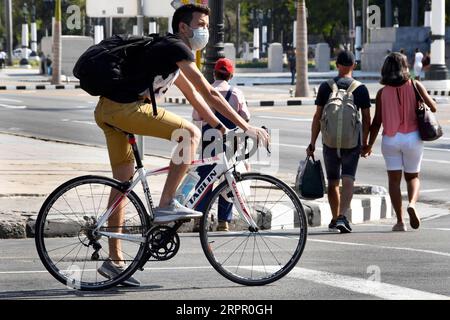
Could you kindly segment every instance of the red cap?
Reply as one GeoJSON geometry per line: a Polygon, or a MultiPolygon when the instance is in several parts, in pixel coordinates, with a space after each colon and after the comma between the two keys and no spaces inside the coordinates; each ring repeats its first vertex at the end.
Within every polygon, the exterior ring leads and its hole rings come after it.
{"type": "Polygon", "coordinates": [[[234,73],[234,69],[233,64],[231,60],[226,58],[222,58],[218,60],[215,65],[215,70],[224,73],[232,74],[234,73]]]}

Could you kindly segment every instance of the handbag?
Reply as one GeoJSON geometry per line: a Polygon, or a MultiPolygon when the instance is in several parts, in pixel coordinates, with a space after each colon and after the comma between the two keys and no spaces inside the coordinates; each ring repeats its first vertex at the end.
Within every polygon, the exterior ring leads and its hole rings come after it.
{"type": "Polygon", "coordinates": [[[419,132],[420,136],[423,141],[433,141],[439,139],[443,135],[443,131],[441,126],[438,121],[435,115],[426,104],[423,98],[418,89],[415,81],[413,81],[413,85],[416,95],[418,101],[418,105],[416,109],[416,113],[417,117],[419,132]]]}
{"type": "Polygon", "coordinates": [[[296,190],[300,197],[304,199],[310,199],[312,200],[321,198],[324,196],[325,188],[325,181],[321,163],[320,160],[315,160],[313,156],[308,156],[304,161],[300,161],[296,181],[296,190]]]}

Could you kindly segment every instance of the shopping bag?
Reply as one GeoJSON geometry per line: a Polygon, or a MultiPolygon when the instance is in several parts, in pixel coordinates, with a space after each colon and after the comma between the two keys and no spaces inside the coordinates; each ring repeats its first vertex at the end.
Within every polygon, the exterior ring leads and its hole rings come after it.
{"type": "Polygon", "coordinates": [[[315,160],[314,157],[307,156],[305,160],[300,162],[296,180],[296,188],[297,192],[301,198],[306,199],[318,199],[323,197],[325,189],[325,182],[322,167],[320,160],[315,160]]]}

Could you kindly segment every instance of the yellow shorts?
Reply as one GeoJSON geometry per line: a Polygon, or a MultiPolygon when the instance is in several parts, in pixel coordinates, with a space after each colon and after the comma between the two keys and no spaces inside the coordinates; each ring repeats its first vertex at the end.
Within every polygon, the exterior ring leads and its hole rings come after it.
{"type": "Polygon", "coordinates": [[[138,135],[151,136],[171,140],[172,134],[175,130],[187,127],[187,121],[176,115],[162,108],[158,108],[158,115],[154,118],[153,113],[152,105],[142,101],[138,101],[131,103],[118,103],[101,96],[95,111],[95,119],[97,124],[104,132],[106,139],[111,165],[113,167],[127,163],[134,162],[134,157],[131,146],[128,142],[128,140],[124,133],[116,130],[112,127],[118,128],[126,132],[133,133],[138,135]]]}

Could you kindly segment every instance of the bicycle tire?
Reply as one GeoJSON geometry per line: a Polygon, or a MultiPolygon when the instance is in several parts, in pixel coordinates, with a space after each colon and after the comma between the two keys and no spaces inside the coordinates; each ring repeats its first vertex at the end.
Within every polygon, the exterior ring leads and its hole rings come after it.
{"type": "MultiPolygon", "coordinates": [[[[108,207],[108,199],[105,203],[106,207],[102,208],[102,201],[108,189],[117,191],[123,194],[123,189],[120,182],[110,178],[98,176],[82,176],[66,182],[54,190],[45,201],[40,210],[35,224],[35,242],[38,254],[45,267],[54,278],[71,288],[82,290],[102,290],[110,288],[128,279],[139,267],[146,256],[147,243],[136,243],[134,248],[135,256],[128,255],[133,258],[126,269],[113,278],[99,278],[97,271],[99,261],[106,260],[109,255],[103,248],[98,252],[99,257],[95,261],[93,252],[89,261],[88,256],[91,250],[96,251],[88,245],[84,261],[80,260],[83,265],[83,269],[71,268],[79,260],[78,255],[89,239],[87,235],[88,221],[95,216],[89,216],[89,200],[83,201],[84,197],[89,198],[89,191],[92,196],[92,214],[96,211],[97,219],[101,208],[103,213],[108,207]],[[52,257],[54,252],[55,256],[61,255],[58,251],[68,247],[73,249],[75,245],[80,248],[76,257],[68,253],[56,263],[52,257]],[[82,208],[83,218],[87,224],[80,224],[80,216],[81,212],[77,214],[76,210],[71,207],[78,206],[76,200],[72,202],[70,197],[76,198],[75,193],[78,197],[78,201],[82,208]],[[70,245],[55,248],[53,246],[72,241],[78,232],[79,245],[76,241],[70,245]],[[95,272],[95,281],[83,281],[83,275],[91,274],[95,272]],[[95,203],[94,195],[98,194],[102,187],[102,199],[99,203],[95,203]],[[73,259],[71,266],[65,270],[57,266],[60,262],[66,266],[69,262],[73,259]],[[91,265],[97,260],[95,270],[85,268],[87,264],[91,265]],[[68,209],[68,213],[61,212],[63,206],[68,209]],[[71,272],[77,277],[81,269],[81,277],[77,280],[71,272]],[[79,195],[85,188],[87,195],[79,195]],[[58,223],[63,226],[58,229],[58,223]],[[62,207],[56,208],[55,204],[62,207]],[[66,265],[64,260],[68,260],[66,265]]],[[[144,235],[149,228],[149,219],[145,208],[140,199],[133,191],[126,196],[128,203],[123,206],[125,211],[124,225],[119,226],[124,233],[135,233],[144,235]],[[136,216],[130,218],[127,212],[131,212],[136,216]]],[[[101,237],[97,242],[107,242],[101,237]]],[[[127,240],[125,246],[131,246],[127,240]]],[[[128,254],[121,250],[123,255],[128,254]]],[[[121,245],[125,242],[121,239],[121,245]]]]}
{"type": "Polygon", "coordinates": [[[218,232],[215,225],[218,219],[218,205],[220,197],[226,195],[231,196],[227,181],[223,182],[213,190],[200,223],[200,240],[205,255],[213,268],[226,278],[236,283],[249,286],[259,286],[268,284],[278,280],[290,272],[298,262],[305,247],[307,236],[307,221],[302,204],[294,190],[280,180],[272,176],[255,173],[246,173],[235,179],[239,189],[245,182],[250,182],[250,193],[244,196],[249,208],[253,205],[252,215],[256,215],[256,219],[259,229],[256,233],[248,230],[248,225],[237,216],[237,209],[233,214],[233,219],[229,224],[234,225],[234,229],[227,232],[218,232]],[[256,193],[259,188],[269,190],[265,202],[268,206],[263,208],[256,193]],[[293,204],[290,214],[286,210],[286,217],[276,212],[286,208],[289,201],[293,204]],[[236,239],[242,242],[233,250],[228,248],[236,239]],[[276,242],[281,243],[281,238],[286,238],[290,248],[286,248],[276,242]],[[292,223],[288,221],[285,225],[277,225],[274,221],[289,220],[292,216],[292,223]],[[237,265],[231,263],[236,263],[237,258],[230,258],[234,251],[240,255],[237,265]],[[268,198],[273,189],[272,195],[279,199],[277,204],[268,198]],[[253,252],[247,248],[249,240],[253,239],[253,252]],[[276,261],[275,267],[266,265],[264,259],[268,262],[276,261]],[[275,251],[280,253],[283,262],[275,257],[275,251]],[[239,263],[251,260],[252,264],[247,266],[239,263]],[[254,202],[249,204],[249,198],[253,197],[251,189],[253,187],[254,202]],[[259,258],[263,265],[253,265],[259,258]],[[285,203],[279,202],[285,197],[289,200],[285,203]],[[262,246],[262,251],[258,244],[259,239],[262,246]],[[255,246],[259,254],[255,256],[255,246]],[[274,247],[273,252],[269,245],[274,247]],[[267,241],[263,240],[267,235],[267,241]],[[245,247],[242,246],[245,240],[245,247]],[[260,186],[257,181],[261,181],[260,186]]]}

